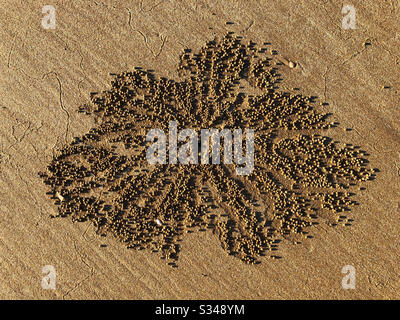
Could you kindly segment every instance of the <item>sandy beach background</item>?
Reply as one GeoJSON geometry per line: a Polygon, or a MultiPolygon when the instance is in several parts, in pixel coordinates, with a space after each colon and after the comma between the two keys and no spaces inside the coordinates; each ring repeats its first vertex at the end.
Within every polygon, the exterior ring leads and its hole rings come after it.
{"type": "Polygon", "coordinates": [[[398,299],[400,286],[398,257],[400,253],[399,233],[400,225],[400,1],[291,1],[108,1],[7,1],[1,4],[0,21],[0,299],[398,299]],[[183,241],[178,268],[172,268],[151,252],[129,250],[111,237],[99,237],[89,222],[72,224],[69,219],[50,219],[56,208],[46,195],[47,190],[37,173],[45,169],[56,149],[71,141],[72,137],[84,134],[93,126],[92,119],[75,111],[81,104],[89,101],[89,92],[107,90],[111,78],[108,74],[126,71],[137,66],[153,70],[161,76],[178,79],[177,66],[182,49],[189,48],[195,51],[215,37],[225,35],[229,30],[258,43],[270,42],[279,55],[299,64],[293,69],[283,66],[281,88],[286,91],[297,86],[303,94],[317,96],[328,103],[321,111],[332,113],[331,121],[339,121],[340,127],[328,129],[327,134],[336,140],[360,146],[370,154],[368,158],[372,166],[380,171],[376,179],[367,183],[356,199],[359,203],[347,216],[353,220],[350,226],[330,227],[321,223],[313,229],[313,237],[296,246],[285,240],[279,244],[280,260],[266,260],[257,265],[247,265],[226,253],[211,232],[189,233],[183,241]],[[342,29],[342,8],[346,3],[356,7],[356,29],[342,29]],[[56,290],[44,290],[41,285],[44,265],[53,265],[56,271],[56,290]],[[350,264],[356,269],[356,290],[342,289],[342,268],[350,264]],[[52,4],[56,10],[56,29],[42,28],[42,8],[52,4]]]}

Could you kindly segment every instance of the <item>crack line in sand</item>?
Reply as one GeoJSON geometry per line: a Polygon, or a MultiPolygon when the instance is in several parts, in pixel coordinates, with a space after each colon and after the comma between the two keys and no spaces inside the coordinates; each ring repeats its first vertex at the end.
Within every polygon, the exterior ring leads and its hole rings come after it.
{"type": "Polygon", "coordinates": [[[62,93],[63,95],[62,87],[62,83],[57,73],[53,71],[51,71],[43,76],[42,79],[48,75],[50,74],[54,74],[57,80],[59,87],[59,101],[60,107],[66,115],[67,116],[66,123],[65,140],[67,143],[68,139],[68,136],[70,124],[70,115],[68,111],[65,107],[63,103],[62,93]]]}
{"type": "Polygon", "coordinates": [[[161,53],[166,42],[167,38],[167,36],[158,35],[160,36],[158,37],[162,40],[162,44],[160,46],[159,52],[156,54],[150,46],[148,42],[147,36],[140,30],[133,27],[131,23],[132,22],[132,18],[131,9],[127,7],[124,8],[128,11],[128,24],[132,31],[139,33],[142,37],[144,41],[146,46],[153,56],[154,59],[157,59],[161,53]]]}
{"type": "Polygon", "coordinates": [[[143,8],[143,0],[141,0],[139,5],[140,11],[141,12],[147,13],[150,12],[157,7],[163,3],[165,1],[161,1],[154,5],[149,8],[151,9],[145,10],[143,8]]]}
{"type": "Polygon", "coordinates": [[[94,269],[94,268],[89,265],[85,260],[83,257],[84,256],[80,253],[79,252],[77,248],[76,241],[74,241],[74,243],[75,251],[80,258],[82,263],[90,270],[90,274],[81,280],[76,282],[76,283],[71,289],[67,290],[67,292],[63,294],[62,298],[63,300],[74,291],[95,274],[94,269]]]}

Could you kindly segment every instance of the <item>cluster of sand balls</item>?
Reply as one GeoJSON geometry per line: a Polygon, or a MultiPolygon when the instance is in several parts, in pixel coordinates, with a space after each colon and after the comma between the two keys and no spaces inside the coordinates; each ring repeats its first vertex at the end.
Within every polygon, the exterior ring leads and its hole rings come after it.
{"type": "Polygon", "coordinates": [[[161,253],[161,257],[174,266],[185,233],[210,229],[218,236],[224,250],[248,263],[255,263],[269,251],[276,251],[276,240],[280,237],[298,239],[307,235],[309,227],[314,224],[319,212],[336,216],[356,203],[350,199],[351,193],[338,191],[373,177],[373,170],[369,169],[361,151],[350,146],[340,148],[328,138],[318,135],[333,124],[326,123],[326,115],[317,113],[313,108],[313,99],[302,95],[285,93],[278,90],[279,74],[272,58],[267,56],[265,48],[258,48],[252,41],[244,45],[239,37],[230,33],[221,39],[209,42],[196,55],[187,50],[180,57],[179,71],[184,80],[178,82],[164,78],[156,78],[152,73],[139,69],[115,75],[109,90],[91,95],[91,104],[84,105],[78,110],[96,118],[97,125],[86,134],[76,138],[56,154],[45,172],[40,173],[58,207],[58,216],[69,216],[75,221],[90,221],[97,227],[99,234],[111,234],[125,243],[129,248],[146,249],[161,253]],[[235,165],[178,165],[167,164],[149,165],[145,158],[147,143],[145,137],[149,129],[158,128],[167,131],[171,120],[178,122],[178,129],[187,128],[198,130],[205,128],[252,128],[255,133],[255,169],[249,176],[236,176],[235,165]],[[243,83],[257,91],[258,95],[248,95],[243,83]]]}

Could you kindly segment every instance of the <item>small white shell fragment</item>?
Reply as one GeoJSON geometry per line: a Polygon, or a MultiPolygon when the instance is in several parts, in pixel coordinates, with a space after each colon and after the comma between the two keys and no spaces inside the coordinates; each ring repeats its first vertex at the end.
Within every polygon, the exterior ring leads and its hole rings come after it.
{"type": "Polygon", "coordinates": [[[284,57],[282,57],[278,60],[280,60],[280,62],[292,69],[296,67],[297,63],[296,65],[296,62],[294,62],[284,57]]]}
{"type": "Polygon", "coordinates": [[[157,224],[157,225],[161,226],[162,224],[161,220],[159,219],[155,219],[155,221],[157,224]]]}
{"type": "Polygon", "coordinates": [[[58,192],[56,192],[56,195],[60,201],[64,201],[64,197],[58,192]]]}

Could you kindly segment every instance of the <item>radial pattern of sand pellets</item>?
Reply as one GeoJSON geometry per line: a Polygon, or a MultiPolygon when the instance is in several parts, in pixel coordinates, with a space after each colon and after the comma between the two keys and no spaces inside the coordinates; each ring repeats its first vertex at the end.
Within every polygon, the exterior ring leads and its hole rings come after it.
{"type": "Polygon", "coordinates": [[[340,147],[322,133],[333,124],[326,121],[327,115],[316,113],[313,98],[301,95],[282,92],[276,87],[279,81],[278,66],[264,48],[260,48],[251,42],[244,44],[240,37],[228,33],[224,38],[207,43],[196,55],[187,50],[180,57],[179,71],[183,81],[176,81],[156,76],[139,68],[115,76],[109,90],[92,94],[91,103],[80,107],[79,111],[95,117],[97,125],[83,136],[77,137],[56,154],[45,172],[40,173],[58,207],[58,216],[71,217],[73,221],[92,221],[100,234],[112,234],[131,248],[146,249],[161,253],[161,257],[174,266],[178,258],[183,237],[188,232],[211,230],[219,238],[222,246],[228,253],[248,263],[256,263],[261,256],[276,257],[277,243],[283,238],[298,242],[309,236],[310,228],[319,219],[324,219],[330,224],[336,224],[356,201],[350,200],[350,186],[373,178],[373,170],[369,168],[363,152],[349,145],[340,147]],[[238,176],[235,172],[236,164],[204,165],[161,164],[151,165],[146,161],[146,149],[150,143],[145,138],[149,129],[158,128],[168,132],[169,121],[177,121],[178,129],[189,128],[199,131],[203,128],[252,128],[255,135],[255,168],[249,176],[238,176]]]}

